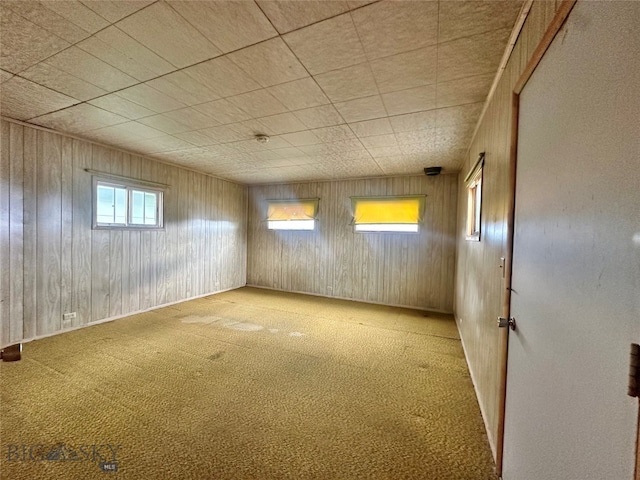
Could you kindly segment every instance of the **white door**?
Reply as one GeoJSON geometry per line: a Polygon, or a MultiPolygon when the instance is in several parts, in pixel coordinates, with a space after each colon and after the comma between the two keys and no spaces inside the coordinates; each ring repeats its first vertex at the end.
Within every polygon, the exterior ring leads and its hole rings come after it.
{"type": "Polygon", "coordinates": [[[637,402],[626,395],[630,343],[640,341],[640,2],[602,2],[578,1],[567,21],[522,92],[520,106],[511,314],[517,321],[517,331],[510,332],[506,402],[503,480],[631,480],[633,476],[637,402]]]}

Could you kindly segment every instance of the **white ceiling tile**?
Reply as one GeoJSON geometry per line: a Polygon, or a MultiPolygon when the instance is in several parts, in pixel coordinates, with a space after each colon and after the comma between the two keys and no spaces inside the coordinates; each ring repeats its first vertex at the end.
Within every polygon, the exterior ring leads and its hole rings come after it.
{"type": "Polygon", "coordinates": [[[222,2],[216,1],[211,2],[195,1],[170,1],[169,4],[192,25],[224,53],[233,51],[278,35],[276,31],[257,5],[253,2],[245,1],[234,1],[226,0],[222,2]],[[242,19],[241,23],[237,19],[242,19]]]}
{"type": "Polygon", "coordinates": [[[395,115],[433,109],[436,105],[436,90],[435,86],[431,85],[396,92],[388,93],[382,95],[383,100],[389,115],[395,115]]]}
{"type": "Polygon", "coordinates": [[[380,96],[375,94],[374,96],[366,97],[335,104],[335,106],[345,120],[350,123],[355,122],[383,117],[387,116],[387,112],[380,96]]]}
{"type": "Polygon", "coordinates": [[[88,104],[79,104],[68,108],[34,118],[29,122],[46,127],[62,132],[80,133],[108,126],[126,122],[128,119],[88,104]]]}
{"type": "Polygon", "coordinates": [[[371,62],[371,66],[378,88],[381,93],[391,92],[435,83],[437,78],[437,60],[438,58],[437,47],[433,46],[391,56],[376,60],[371,62]]]}
{"type": "Polygon", "coordinates": [[[308,76],[306,70],[285,44],[281,38],[277,37],[229,54],[226,57],[238,66],[262,86],[266,87],[306,77],[308,76]]]}
{"type": "Polygon", "coordinates": [[[114,143],[124,138],[134,141],[142,139],[162,137],[165,133],[134,121],[131,121],[82,133],[84,137],[97,141],[110,143],[114,143]]]}
{"type": "Polygon", "coordinates": [[[495,74],[500,62],[510,34],[510,29],[504,29],[459,39],[438,46],[438,81],[443,82],[460,78],[490,73],[495,74]]]}
{"type": "Polygon", "coordinates": [[[260,85],[246,73],[227,58],[225,57],[220,57],[188,68],[182,71],[216,93],[221,97],[226,97],[243,93],[259,89],[260,85]]]}
{"type": "Polygon", "coordinates": [[[175,70],[174,66],[114,26],[110,26],[78,44],[77,47],[87,52],[133,77],[138,80],[144,81],[169,72],[175,70]]]}
{"type": "Polygon", "coordinates": [[[221,124],[226,124],[238,122],[251,118],[251,116],[227,100],[225,99],[222,99],[194,106],[193,108],[198,111],[214,119],[221,124]]]}
{"type": "Polygon", "coordinates": [[[319,128],[310,131],[324,143],[331,143],[340,141],[351,140],[356,139],[355,135],[347,125],[339,125],[338,126],[334,126],[319,128]]]}
{"type": "Polygon", "coordinates": [[[437,110],[434,110],[420,112],[400,115],[390,117],[389,120],[395,133],[419,130],[431,129],[436,127],[437,110]]]}
{"type": "Polygon", "coordinates": [[[378,118],[380,119],[369,120],[358,122],[350,123],[349,126],[359,138],[377,135],[382,135],[392,133],[394,133],[388,118],[378,118]]]}
{"type": "Polygon", "coordinates": [[[286,107],[274,97],[264,89],[255,91],[228,98],[230,102],[255,118],[272,115],[279,113],[283,113],[287,111],[286,107]]]}
{"type": "Polygon", "coordinates": [[[154,115],[156,112],[119,96],[115,92],[89,101],[89,103],[93,105],[130,119],[136,119],[148,116],[154,115]]]}
{"type": "Polygon", "coordinates": [[[437,135],[437,130],[432,128],[433,129],[415,130],[401,132],[394,134],[399,145],[411,145],[418,144],[431,147],[435,144],[435,140],[437,135]]]}
{"type": "Polygon", "coordinates": [[[190,127],[191,130],[196,130],[221,125],[218,121],[212,117],[192,107],[191,107],[170,111],[163,114],[168,118],[170,118],[183,124],[190,127]]]}
{"type": "Polygon", "coordinates": [[[366,148],[371,156],[377,159],[382,157],[401,156],[402,152],[399,146],[396,143],[396,145],[380,147],[372,147],[366,148]]]}
{"type": "Polygon", "coordinates": [[[107,93],[106,91],[92,84],[56,68],[43,62],[41,62],[20,73],[21,76],[42,85],[79,100],[85,101],[107,93]]]}
{"type": "Polygon", "coordinates": [[[392,147],[396,147],[397,145],[396,138],[394,134],[387,134],[383,135],[373,136],[361,138],[361,142],[367,149],[371,148],[392,147]]]}
{"type": "Polygon", "coordinates": [[[90,32],[82,28],[48,8],[42,3],[29,0],[2,0],[4,5],[23,17],[51,33],[71,43],[75,43],[89,36],[90,32]]]}
{"type": "Polygon", "coordinates": [[[159,113],[182,108],[187,105],[162,93],[145,84],[141,84],[116,92],[117,95],[137,104],[159,113]]]}
{"type": "Polygon", "coordinates": [[[153,116],[141,118],[138,122],[161,131],[166,134],[175,134],[192,130],[194,129],[180,122],[163,114],[159,114],[153,116]]]}
{"type": "Polygon", "coordinates": [[[438,1],[410,1],[402,2],[392,1],[388,2],[384,1],[365,6],[351,13],[359,35],[367,55],[371,59],[379,58],[436,44],[438,27],[438,1]]]}
{"type": "Polygon", "coordinates": [[[368,62],[314,76],[317,82],[334,104],[335,103],[378,94],[378,90],[368,62]]]}
{"type": "Polygon", "coordinates": [[[306,130],[306,126],[293,114],[289,112],[261,118],[258,120],[276,134],[281,134],[301,131],[306,130]]]}
{"type": "Polygon", "coordinates": [[[464,78],[447,82],[438,83],[437,98],[437,106],[438,108],[485,101],[494,78],[496,74],[489,74],[464,78]]]}
{"type": "Polygon", "coordinates": [[[3,71],[5,70],[0,70],[0,83],[6,82],[8,80],[14,76],[14,75],[9,72],[3,71]]]}
{"type": "Polygon", "coordinates": [[[78,1],[62,0],[48,0],[43,2],[43,5],[90,33],[94,33],[99,30],[108,26],[109,22],[78,1]]]}
{"type": "Polygon", "coordinates": [[[146,84],[187,105],[193,105],[208,102],[219,98],[215,92],[182,71],[178,71],[146,82],[146,84]]]}
{"type": "Polygon", "coordinates": [[[128,75],[97,58],[76,47],[71,47],[47,59],[45,63],[76,77],[80,78],[104,90],[109,92],[127,87],[136,83],[138,83],[136,79],[128,75]]]}
{"type": "Polygon", "coordinates": [[[82,4],[89,8],[108,21],[113,23],[153,3],[156,0],[82,0],[82,4]]]}
{"type": "Polygon", "coordinates": [[[513,28],[515,21],[522,6],[523,1],[450,1],[440,2],[439,13],[439,42],[446,42],[458,38],[465,37],[496,30],[513,28]]]}
{"type": "Polygon", "coordinates": [[[284,33],[306,26],[337,15],[346,11],[350,8],[347,3],[343,1],[318,1],[308,0],[304,1],[276,0],[257,0],[260,7],[265,13],[279,32],[284,33]]]}
{"type": "Polygon", "coordinates": [[[15,76],[2,84],[2,90],[0,98],[0,109],[3,115],[12,118],[20,120],[25,120],[70,106],[78,102],[77,100],[20,77],[15,76]]]}
{"type": "Polygon", "coordinates": [[[298,30],[287,34],[283,38],[311,74],[316,74],[360,63],[367,59],[349,13],[347,13],[298,30]]]}
{"type": "Polygon", "coordinates": [[[49,32],[24,18],[6,7],[3,1],[0,5],[0,25],[2,48],[2,53],[0,57],[0,68],[12,73],[17,73],[68,47],[70,43],[49,32]]]}
{"type": "Polygon", "coordinates": [[[182,68],[220,55],[220,50],[216,47],[165,2],[158,2],[118,22],[116,26],[175,66],[182,68]]]}
{"type": "Polygon", "coordinates": [[[301,132],[290,133],[282,135],[283,138],[292,145],[297,147],[300,146],[311,145],[321,143],[321,140],[309,130],[299,131],[301,132]]]}
{"type": "Polygon", "coordinates": [[[291,110],[298,110],[311,107],[328,104],[330,101],[317,84],[315,80],[310,77],[300,79],[267,88],[268,92],[277,98],[284,105],[291,110]]]}
{"type": "Polygon", "coordinates": [[[309,128],[316,128],[346,123],[339,113],[333,105],[322,105],[324,106],[313,107],[293,112],[299,120],[309,128]]]}
{"type": "Polygon", "coordinates": [[[149,139],[140,140],[140,141],[127,144],[127,147],[146,154],[151,154],[185,149],[194,147],[190,143],[167,134],[166,136],[149,139]]]}
{"type": "Polygon", "coordinates": [[[483,105],[482,101],[477,103],[467,104],[453,107],[443,108],[436,110],[436,127],[443,127],[464,124],[471,124],[475,126],[482,110],[483,105]]]}

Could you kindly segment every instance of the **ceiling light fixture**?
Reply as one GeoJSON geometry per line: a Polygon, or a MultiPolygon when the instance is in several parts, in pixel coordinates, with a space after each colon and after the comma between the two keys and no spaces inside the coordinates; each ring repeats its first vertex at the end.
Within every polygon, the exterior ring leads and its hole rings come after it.
{"type": "Polygon", "coordinates": [[[258,143],[265,144],[269,142],[269,136],[261,134],[257,134],[256,136],[255,134],[255,139],[256,139],[258,143]]]}

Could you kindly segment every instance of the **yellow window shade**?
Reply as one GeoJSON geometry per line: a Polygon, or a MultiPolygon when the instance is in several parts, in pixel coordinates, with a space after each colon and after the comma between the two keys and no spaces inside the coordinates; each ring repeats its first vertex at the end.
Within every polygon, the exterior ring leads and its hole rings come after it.
{"type": "Polygon", "coordinates": [[[422,221],[425,200],[424,196],[406,196],[402,197],[352,197],[352,204],[355,225],[372,224],[416,224],[422,221]]]}
{"type": "Polygon", "coordinates": [[[318,199],[304,199],[306,200],[284,201],[275,200],[273,201],[268,201],[267,221],[298,220],[312,220],[316,218],[318,207],[318,199]]]}

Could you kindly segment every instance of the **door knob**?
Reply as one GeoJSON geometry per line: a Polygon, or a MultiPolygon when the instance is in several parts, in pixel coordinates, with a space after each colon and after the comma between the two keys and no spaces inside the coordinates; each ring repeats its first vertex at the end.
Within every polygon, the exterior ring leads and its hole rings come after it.
{"type": "Polygon", "coordinates": [[[508,327],[512,330],[516,330],[516,323],[515,318],[512,317],[508,319],[503,317],[498,317],[497,321],[499,329],[500,328],[504,328],[508,327]]]}

